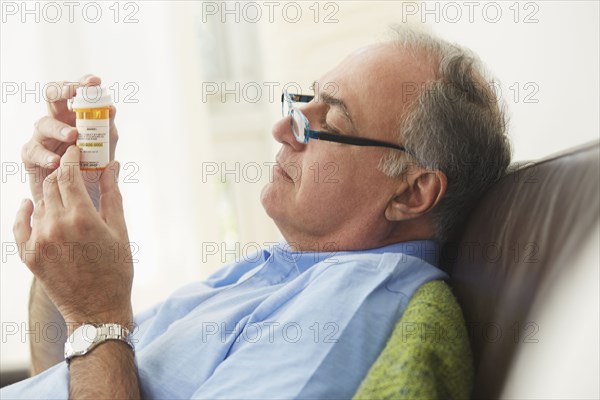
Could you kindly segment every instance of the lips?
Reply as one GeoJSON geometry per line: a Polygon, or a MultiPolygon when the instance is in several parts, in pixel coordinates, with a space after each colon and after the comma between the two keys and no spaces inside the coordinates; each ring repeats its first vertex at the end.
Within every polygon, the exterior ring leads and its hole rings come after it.
{"type": "Polygon", "coordinates": [[[280,173],[282,176],[288,180],[292,181],[291,177],[288,175],[284,167],[285,163],[283,163],[279,160],[277,158],[276,163],[276,164],[274,168],[276,173],[280,173]]]}

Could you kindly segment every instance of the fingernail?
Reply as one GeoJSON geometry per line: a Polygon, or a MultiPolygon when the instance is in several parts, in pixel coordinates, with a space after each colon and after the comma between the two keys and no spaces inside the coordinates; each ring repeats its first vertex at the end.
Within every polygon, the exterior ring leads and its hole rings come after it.
{"type": "Polygon", "coordinates": [[[26,198],[22,200],[21,203],[21,207],[25,205],[27,203],[28,199],[27,200],[26,198]]]}
{"type": "Polygon", "coordinates": [[[48,164],[55,164],[55,156],[48,156],[47,161],[48,164]]]}
{"type": "Polygon", "coordinates": [[[60,134],[64,137],[66,137],[71,130],[71,128],[69,127],[64,127],[60,132],[60,134]]]}

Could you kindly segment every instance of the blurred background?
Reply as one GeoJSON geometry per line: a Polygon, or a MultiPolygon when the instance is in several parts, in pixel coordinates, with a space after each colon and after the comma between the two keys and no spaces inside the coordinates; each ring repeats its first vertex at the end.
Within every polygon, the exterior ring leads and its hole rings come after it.
{"type": "Polygon", "coordinates": [[[268,179],[278,146],[270,134],[272,124],[280,117],[280,95],[282,88],[309,93],[310,84],[356,48],[389,38],[389,23],[409,24],[475,50],[498,80],[501,96],[508,106],[515,162],[536,159],[599,137],[599,3],[595,1],[488,2],[317,1],[284,2],[134,1],[112,2],[2,2],[0,77],[2,82],[1,125],[2,192],[0,209],[2,250],[0,371],[27,368],[29,361],[27,340],[40,340],[42,332],[26,332],[28,291],[32,276],[14,251],[12,223],[21,199],[30,196],[19,151],[32,134],[34,122],[46,112],[44,86],[55,80],[75,81],[88,72],[100,76],[115,98],[120,137],[116,158],[122,163],[121,186],[135,262],[134,307],[137,312],[156,303],[187,282],[204,278],[225,262],[235,260],[280,239],[279,233],[263,211],[258,197],[268,179]]]}

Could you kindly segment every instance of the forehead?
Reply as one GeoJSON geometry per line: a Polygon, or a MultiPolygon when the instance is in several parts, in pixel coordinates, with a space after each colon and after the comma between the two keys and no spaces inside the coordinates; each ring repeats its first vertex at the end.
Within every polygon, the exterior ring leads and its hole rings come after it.
{"type": "Polygon", "coordinates": [[[419,87],[434,76],[429,63],[425,62],[425,58],[413,55],[393,44],[382,44],[362,48],[352,53],[336,67],[324,75],[320,80],[321,85],[327,92],[344,101],[359,131],[371,129],[388,129],[390,124],[396,124],[405,106],[413,99],[419,87]]]}

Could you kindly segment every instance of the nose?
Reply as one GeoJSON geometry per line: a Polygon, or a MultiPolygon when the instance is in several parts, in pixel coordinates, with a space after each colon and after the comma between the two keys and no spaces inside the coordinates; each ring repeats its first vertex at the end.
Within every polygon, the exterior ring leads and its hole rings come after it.
{"type": "Polygon", "coordinates": [[[292,131],[291,124],[291,116],[287,115],[278,121],[274,124],[272,130],[272,134],[275,140],[280,143],[285,145],[289,145],[293,150],[298,151],[302,151],[306,146],[306,145],[297,141],[292,131]]]}

